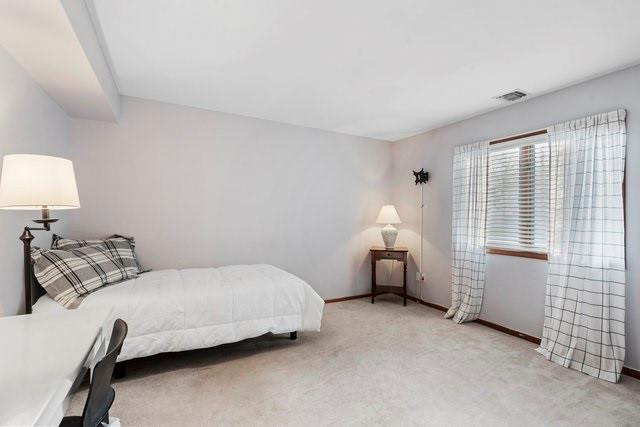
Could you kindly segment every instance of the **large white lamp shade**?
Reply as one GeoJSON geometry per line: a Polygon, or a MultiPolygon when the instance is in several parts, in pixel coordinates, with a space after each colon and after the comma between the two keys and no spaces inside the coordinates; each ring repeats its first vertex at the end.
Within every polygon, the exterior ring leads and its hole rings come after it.
{"type": "Polygon", "coordinates": [[[376,222],[380,224],[386,224],[386,226],[382,228],[381,233],[386,248],[390,249],[394,247],[398,232],[397,229],[391,224],[398,224],[402,222],[394,206],[392,205],[384,205],[381,209],[377,218],[376,222]]]}
{"type": "Polygon", "coordinates": [[[52,210],[80,208],[80,205],[73,165],[70,160],[51,156],[23,154],[4,155],[2,166],[2,170],[0,178],[0,209],[14,209],[39,210],[45,208],[52,210]]]}
{"type": "Polygon", "coordinates": [[[401,223],[400,218],[394,206],[392,205],[384,205],[381,209],[377,218],[376,222],[379,224],[397,224],[401,223]]]}

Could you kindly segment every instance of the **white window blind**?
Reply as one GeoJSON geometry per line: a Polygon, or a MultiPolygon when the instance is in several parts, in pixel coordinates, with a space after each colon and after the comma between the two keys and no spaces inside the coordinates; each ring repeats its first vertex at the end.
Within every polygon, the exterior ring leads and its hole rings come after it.
{"type": "Polygon", "coordinates": [[[546,134],[542,134],[490,145],[488,186],[487,247],[507,250],[546,253],[548,246],[549,216],[549,147],[546,134]]]}

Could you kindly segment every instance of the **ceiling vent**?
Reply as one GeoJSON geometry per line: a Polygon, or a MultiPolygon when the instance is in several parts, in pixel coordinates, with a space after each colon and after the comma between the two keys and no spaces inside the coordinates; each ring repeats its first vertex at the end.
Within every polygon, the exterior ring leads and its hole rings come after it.
{"type": "Polygon", "coordinates": [[[527,96],[527,95],[524,91],[520,90],[514,90],[514,91],[497,96],[494,99],[510,102],[516,101],[521,99],[527,96]]]}

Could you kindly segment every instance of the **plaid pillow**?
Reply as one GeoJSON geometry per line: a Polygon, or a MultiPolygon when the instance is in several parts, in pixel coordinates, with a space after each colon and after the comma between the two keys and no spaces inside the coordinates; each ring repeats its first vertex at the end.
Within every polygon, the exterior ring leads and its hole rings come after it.
{"type": "Polygon", "coordinates": [[[130,273],[117,261],[113,257],[109,251],[99,246],[88,246],[67,251],[63,250],[51,250],[34,248],[31,254],[34,265],[34,275],[40,284],[54,300],[67,308],[75,308],[79,306],[84,296],[102,286],[137,277],[136,273],[130,273]]]}
{"type": "Polygon", "coordinates": [[[91,246],[97,246],[107,250],[115,260],[119,262],[124,267],[128,274],[140,274],[142,270],[135,255],[135,241],[133,237],[126,237],[118,235],[114,235],[104,240],[80,240],[66,239],[60,236],[54,234],[51,249],[56,249],[67,250],[91,246]]]}

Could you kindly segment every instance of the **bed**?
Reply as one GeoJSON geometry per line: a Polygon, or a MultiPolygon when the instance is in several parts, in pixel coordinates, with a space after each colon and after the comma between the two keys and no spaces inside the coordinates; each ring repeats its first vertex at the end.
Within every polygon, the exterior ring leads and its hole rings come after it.
{"type": "MultiPolygon", "coordinates": [[[[101,288],[87,296],[76,310],[89,310],[96,307],[113,306],[113,318],[122,318],[129,325],[129,332],[118,361],[149,356],[160,353],[204,348],[238,341],[270,333],[295,333],[299,331],[320,331],[324,302],[308,284],[296,276],[271,265],[239,265],[211,268],[153,271],[142,274],[136,278],[101,288]]],[[[33,313],[50,313],[68,310],[36,288],[33,294],[37,300],[33,306],[33,313]]]]}

